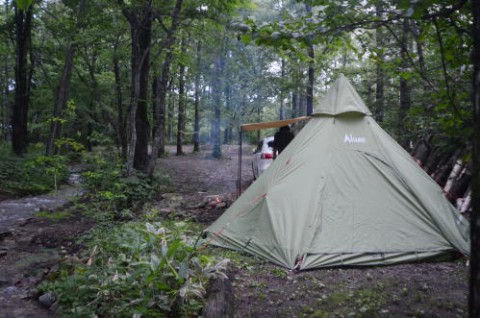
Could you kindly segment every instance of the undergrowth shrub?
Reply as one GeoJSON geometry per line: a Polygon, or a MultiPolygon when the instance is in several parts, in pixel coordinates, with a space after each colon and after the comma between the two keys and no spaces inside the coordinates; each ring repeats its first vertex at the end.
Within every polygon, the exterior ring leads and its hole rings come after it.
{"type": "Polygon", "coordinates": [[[68,176],[67,159],[63,156],[47,156],[36,153],[27,154],[23,157],[15,156],[8,148],[4,147],[0,149],[0,193],[4,193],[13,196],[19,196],[39,194],[47,192],[57,188],[62,183],[66,182],[68,176]]]}
{"type": "Polygon", "coordinates": [[[40,290],[44,292],[53,291],[60,305],[60,315],[79,317],[184,317],[197,316],[202,307],[205,294],[205,286],[210,278],[214,276],[225,278],[227,259],[219,261],[210,256],[202,254],[195,248],[196,240],[196,233],[200,233],[199,225],[185,222],[144,224],[131,222],[120,226],[105,228],[97,228],[83,238],[88,247],[79,258],[72,258],[62,268],[56,277],[52,277],[40,285],[40,290]]]}
{"type": "Polygon", "coordinates": [[[96,219],[105,221],[130,219],[132,215],[131,210],[135,210],[141,207],[144,203],[149,201],[157,194],[167,191],[172,185],[171,180],[166,176],[158,173],[151,178],[139,172],[135,175],[126,178],[125,168],[120,159],[112,153],[94,154],[87,157],[86,162],[89,166],[90,170],[83,173],[82,178],[84,187],[88,190],[92,205],[93,210],[90,211],[96,219]]]}

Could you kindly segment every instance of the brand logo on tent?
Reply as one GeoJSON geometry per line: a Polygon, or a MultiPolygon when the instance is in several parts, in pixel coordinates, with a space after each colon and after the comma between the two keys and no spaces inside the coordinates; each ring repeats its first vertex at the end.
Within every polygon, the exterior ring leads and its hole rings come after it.
{"type": "Polygon", "coordinates": [[[366,138],[364,137],[360,137],[354,136],[351,134],[349,134],[345,133],[344,142],[345,143],[356,143],[354,144],[364,143],[366,142],[366,138]]]}

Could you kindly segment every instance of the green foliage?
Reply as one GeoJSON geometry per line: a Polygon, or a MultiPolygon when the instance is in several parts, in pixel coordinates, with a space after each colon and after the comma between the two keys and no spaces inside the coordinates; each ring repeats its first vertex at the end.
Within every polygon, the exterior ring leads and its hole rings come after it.
{"type": "Polygon", "coordinates": [[[64,210],[66,211],[57,211],[53,212],[47,211],[40,211],[36,213],[36,216],[40,218],[46,218],[52,220],[61,220],[70,218],[72,215],[72,211],[68,210],[64,210]]]}
{"type": "Polygon", "coordinates": [[[14,196],[20,196],[44,193],[58,188],[59,184],[67,180],[68,170],[66,165],[67,161],[65,157],[61,156],[56,156],[48,157],[43,155],[33,154],[23,157],[18,157],[13,155],[10,150],[5,147],[0,149],[0,182],[0,193],[4,193],[14,196]]]}
{"type": "Polygon", "coordinates": [[[92,203],[91,208],[87,213],[99,220],[106,221],[128,219],[132,217],[130,210],[134,210],[140,207],[146,202],[152,199],[155,194],[165,192],[171,185],[171,181],[167,176],[157,173],[152,177],[139,173],[129,177],[125,176],[124,166],[115,153],[110,151],[102,154],[97,153],[86,156],[85,162],[90,166],[90,169],[82,174],[82,178],[84,186],[88,191],[92,203]]]}
{"type": "Polygon", "coordinates": [[[29,6],[33,4],[33,0],[16,0],[17,6],[17,7],[22,10],[26,10],[30,7],[29,6]]]}
{"type": "Polygon", "coordinates": [[[205,285],[211,277],[226,277],[224,273],[228,260],[218,261],[204,254],[198,254],[195,248],[195,235],[200,230],[193,224],[181,222],[163,224],[159,223],[132,223],[116,227],[100,228],[90,233],[84,240],[88,247],[81,259],[72,259],[63,266],[56,276],[45,282],[39,287],[43,291],[54,291],[61,307],[61,313],[66,316],[85,317],[99,316],[108,317],[159,317],[172,316],[185,317],[196,315],[203,305],[202,301],[205,294],[205,285]]]}
{"type": "Polygon", "coordinates": [[[35,171],[38,173],[46,173],[47,176],[52,176],[53,178],[54,189],[57,190],[58,188],[58,181],[63,179],[64,180],[66,179],[68,171],[66,165],[66,158],[62,156],[54,155],[56,156],[48,156],[42,155],[34,158],[26,163],[26,167],[27,167],[29,171],[35,171]]]}

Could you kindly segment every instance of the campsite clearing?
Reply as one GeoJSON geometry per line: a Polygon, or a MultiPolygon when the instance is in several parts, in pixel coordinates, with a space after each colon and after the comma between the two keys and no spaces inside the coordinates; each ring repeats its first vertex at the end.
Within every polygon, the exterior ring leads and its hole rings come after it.
{"type": "MultiPolygon", "coordinates": [[[[247,255],[224,249],[212,247],[209,251],[231,259],[234,273],[234,284],[235,317],[321,317],[325,318],[342,317],[437,317],[442,318],[467,317],[468,271],[465,258],[452,262],[407,264],[391,266],[356,268],[336,268],[305,271],[296,274],[284,268],[247,255]]],[[[168,197],[172,200],[170,206],[178,218],[194,218],[206,226],[216,220],[223,212],[225,208],[202,208],[205,201],[213,195],[222,194],[222,198],[230,198],[236,191],[237,162],[238,146],[223,146],[224,159],[214,159],[210,157],[211,149],[205,147],[200,154],[191,154],[191,147],[186,147],[184,156],[171,155],[160,160],[161,167],[170,173],[175,182],[175,192],[161,200],[166,206],[165,211],[169,210],[168,197]]],[[[7,255],[0,256],[0,262],[22,260],[25,254],[24,243],[29,242],[41,232],[50,234],[41,236],[44,240],[28,247],[34,252],[44,251],[44,245],[51,245],[54,240],[60,246],[69,240],[75,231],[92,226],[85,218],[49,220],[36,219],[21,227],[21,235],[12,235],[13,245],[6,250],[7,255]]],[[[36,304],[35,298],[11,297],[8,308],[15,311],[15,317],[52,317],[52,313],[36,304]]],[[[252,180],[251,172],[248,168],[252,157],[247,151],[243,162],[244,166],[242,179],[246,188],[252,180]]],[[[27,269],[31,272],[43,273],[45,264],[37,262],[27,269]]],[[[12,277],[21,277],[23,282],[33,277],[18,270],[12,277]]],[[[0,317],[10,317],[7,312],[0,312],[0,317]]],[[[175,153],[172,146],[170,153],[175,153]]]]}

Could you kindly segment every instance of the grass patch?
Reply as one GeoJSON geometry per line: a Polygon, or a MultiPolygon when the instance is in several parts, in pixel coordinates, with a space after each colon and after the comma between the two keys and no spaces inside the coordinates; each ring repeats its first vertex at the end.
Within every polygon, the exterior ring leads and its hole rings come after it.
{"type": "Polygon", "coordinates": [[[45,218],[51,220],[56,220],[54,221],[62,220],[70,218],[73,214],[72,211],[68,210],[64,210],[62,211],[53,211],[55,212],[47,211],[40,211],[35,214],[37,217],[41,218],[45,218]]]}

